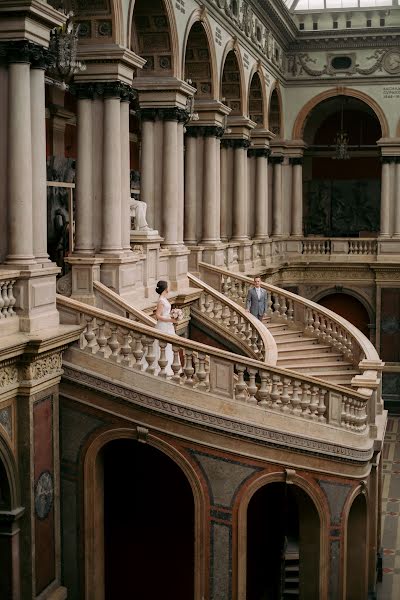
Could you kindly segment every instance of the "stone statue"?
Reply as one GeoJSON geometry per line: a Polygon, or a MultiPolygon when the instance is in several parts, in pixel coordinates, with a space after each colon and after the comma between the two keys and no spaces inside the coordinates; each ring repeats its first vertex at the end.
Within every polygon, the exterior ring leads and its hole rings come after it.
{"type": "Polygon", "coordinates": [[[134,197],[131,197],[130,208],[131,218],[134,218],[134,231],[152,231],[148,224],[146,218],[147,205],[145,202],[141,201],[134,197]]]}

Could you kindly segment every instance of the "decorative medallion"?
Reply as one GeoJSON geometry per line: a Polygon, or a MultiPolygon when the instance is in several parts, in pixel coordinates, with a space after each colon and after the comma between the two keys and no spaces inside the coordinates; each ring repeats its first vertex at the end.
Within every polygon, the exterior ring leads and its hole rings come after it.
{"type": "Polygon", "coordinates": [[[388,73],[393,74],[400,74],[400,51],[396,50],[391,50],[385,54],[383,61],[384,68],[388,73]]]}
{"type": "Polygon", "coordinates": [[[40,520],[44,520],[48,515],[53,505],[54,493],[54,487],[52,474],[46,470],[41,473],[35,485],[34,496],[35,514],[40,520]]]}

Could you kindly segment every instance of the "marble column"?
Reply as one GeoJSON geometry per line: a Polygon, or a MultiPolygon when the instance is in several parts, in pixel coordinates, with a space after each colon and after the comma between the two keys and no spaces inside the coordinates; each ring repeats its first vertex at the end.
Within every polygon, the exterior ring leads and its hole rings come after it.
{"type": "Polygon", "coordinates": [[[74,252],[79,254],[94,255],[93,217],[94,204],[93,191],[93,167],[92,165],[93,141],[92,137],[93,133],[93,90],[91,84],[80,84],[77,88],[77,150],[76,173],[76,213],[75,236],[75,245],[74,252]]]}
{"type": "Polygon", "coordinates": [[[140,167],[140,182],[141,200],[145,201],[147,205],[147,221],[151,227],[155,227],[155,205],[154,182],[155,175],[154,170],[154,146],[155,110],[150,109],[140,110],[141,122],[141,144],[140,167]]]}
{"type": "Polygon", "coordinates": [[[393,157],[384,157],[382,159],[381,184],[381,196],[380,231],[380,237],[390,237],[390,166],[393,161],[393,157]]]}
{"type": "Polygon", "coordinates": [[[185,244],[190,245],[197,245],[196,217],[196,210],[197,168],[197,136],[199,127],[188,127],[185,138],[185,195],[184,218],[184,236],[185,244]]]}
{"type": "Polygon", "coordinates": [[[282,194],[282,169],[283,157],[276,156],[269,159],[273,166],[273,195],[272,218],[272,235],[276,237],[282,237],[282,201],[283,203],[282,194]]]}
{"type": "Polygon", "coordinates": [[[220,216],[221,212],[220,207],[219,162],[218,158],[220,151],[220,142],[219,140],[223,133],[223,129],[220,127],[209,126],[203,128],[204,143],[203,150],[204,154],[203,167],[203,203],[202,201],[203,217],[202,221],[203,227],[202,244],[211,245],[216,245],[220,243],[220,216]]]}
{"type": "Polygon", "coordinates": [[[184,240],[184,124],[181,119],[178,121],[177,136],[177,159],[178,175],[177,190],[178,212],[179,217],[177,227],[177,241],[178,245],[183,246],[184,240]]]}
{"type": "Polygon", "coordinates": [[[178,156],[179,149],[183,147],[183,142],[180,138],[183,134],[182,120],[186,117],[186,111],[176,108],[164,109],[161,114],[164,122],[163,127],[164,136],[163,153],[163,204],[162,208],[163,214],[163,235],[165,245],[173,246],[177,246],[181,243],[180,234],[179,220],[183,218],[183,206],[181,207],[181,197],[180,186],[183,185],[183,169],[180,168],[178,156]]]}
{"type": "Polygon", "coordinates": [[[8,249],[7,262],[19,265],[31,265],[35,263],[33,244],[32,173],[31,113],[30,86],[30,58],[28,52],[16,50],[10,58],[9,70],[8,135],[8,249]]]}
{"type": "Polygon", "coordinates": [[[103,167],[103,213],[102,236],[102,247],[101,249],[103,253],[119,254],[122,250],[121,229],[121,126],[120,99],[119,95],[108,95],[104,98],[103,167]]]}
{"type": "Polygon", "coordinates": [[[130,239],[131,222],[130,213],[130,151],[129,128],[129,96],[121,97],[120,111],[121,119],[121,237],[122,247],[125,252],[131,252],[130,239]]]}
{"type": "Polygon", "coordinates": [[[31,112],[32,160],[32,185],[33,235],[33,252],[38,263],[46,263],[50,262],[47,252],[47,189],[46,182],[47,178],[46,163],[45,96],[45,61],[43,60],[33,65],[31,69],[30,76],[31,112]]]}
{"type": "Polygon", "coordinates": [[[231,235],[229,224],[231,215],[230,204],[232,181],[229,171],[230,154],[232,153],[232,149],[224,143],[229,140],[225,140],[221,142],[220,157],[220,233],[221,241],[228,242],[231,235]]]}
{"type": "Polygon", "coordinates": [[[395,208],[394,225],[394,231],[393,236],[399,238],[400,236],[400,157],[396,157],[395,162],[395,183],[394,204],[395,208]]]}
{"type": "Polygon", "coordinates": [[[303,192],[302,169],[303,160],[302,157],[295,157],[290,159],[290,163],[292,167],[292,205],[291,228],[291,235],[295,237],[301,237],[303,234],[303,192]]]}
{"type": "Polygon", "coordinates": [[[268,157],[270,153],[270,150],[265,148],[254,148],[249,151],[249,155],[255,156],[256,165],[255,166],[255,228],[254,239],[264,239],[268,237],[268,157]]]}
{"type": "Polygon", "coordinates": [[[247,230],[247,149],[249,146],[249,141],[245,139],[231,140],[234,149],[233,170],[233,230],[232,241],[244,241],[248,239],[247,230]]]}

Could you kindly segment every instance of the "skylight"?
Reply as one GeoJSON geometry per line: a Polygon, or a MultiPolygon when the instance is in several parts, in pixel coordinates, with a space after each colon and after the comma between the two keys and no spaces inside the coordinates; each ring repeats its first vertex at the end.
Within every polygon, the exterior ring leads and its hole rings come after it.
{"type": "Polygon", "coordinates": [[[370,8],[398,6],[398,0],[283,0],[289,9],[294,11],[320,10],[358,8],[360,9],[365,8],[370,8]]]}

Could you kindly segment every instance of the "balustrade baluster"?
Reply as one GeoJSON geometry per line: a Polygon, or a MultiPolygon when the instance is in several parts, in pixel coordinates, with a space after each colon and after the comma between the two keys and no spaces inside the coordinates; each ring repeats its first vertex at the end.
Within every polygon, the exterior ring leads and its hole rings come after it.
{"type": "Polygon", "coordinates": [[[117,332],[118,334],[118,326],[114,324],[110,324],[111,334],[108,344],[111,350],[111,354],[108,358],[113,361],[118,362],[120,357],[119,358],[120,343],[118,339],[117,332]]]}
{"type": "Polygon", "coordinates": [[[279,316],[280,314],[280,310],[279,295],[276,293],[274,293],[273,296],[273,315],[275,316],[279,316]]]}
{"type": "Polygon", "coordinates": [[[132,352],[130,344],[130,332],[126,329],[122,329],[121,332],[123,336],[123,343],[120,348],[121,360],[121,364],[126,366],[131,367],[132,363],[132,359],[131,356],[132,352]]]}
{"type": "Polygon", "coordinates": [[[0,319],[6,318],[5,317],[5,315],[3,311],[4,306],[3,293],[2,295],[3,286],[5,285],[4,282],[0,282],[0,319]]]}
{"type": "Polygon", "coordinates": [[[257,403],[256,395],[257,391],[256,379],[257,369],[253,368],[249,368],[247,369],[249,376],[249,382],[247,388],[249,395],[247,399],[247,403],[256,405],[257,403]]]}
{"type": "Polygon", "coordinates": [[[155,340],[148,337],[144,337],[143,343],[146,348],[145,360],[147,365],[145,372],[151,374],[149,375],[154,375],[156,370],[156,365],[154,364],[156,360],[156,355],[154,347],[154,342],[155,340]]]}
{"type": "Polygon", "coordinates": [[[280,299],[280,315],[282,320],[287,321],[288,318],[286,312],[287,314],[287,309],[286,298],[283,296],[281,296],[280,299]]]}
{"type": "Polygon", "coordinates": [[[289,322],[293,322],[294,318],[294,304],[292,299],[288,299],[288,309],[287,313],[288,319],[289,322]]]}
{"type": "Polygon", "coordinates": [[[224,304],[222,310],[221,316],[222,322],[224,326],[228,326],[230,321],[230,309],[228,305],[224,304]]]}
{"type": "Polygon", "coordinates": [[[15,280],[11,280],[8,284],[7,289],[7,293],[9,302],[8,311],[8,316],[13,317],[11,316],[15,316],[14,306],[16,302],[16,300],[13,294],[13,287],[15,283],[15,280]]]}
{"type": "Polygon", "coordinates": [[[325,416],[326,408],[325,399],[327,391],[324,389],[319,389],[319,399],[317,413],[318,411],[318,421],[325,424],[326,420],[325,416]]]}
{"type": "Polygon", "coordinates": [[[305,322],[306,326],[304,330],[305,333],[310,335],[313,334],[313,320],[312,311],[310,308],[306,308],[305,311],[305,322]]]}
{"type": "Polygon", "coordinates": [[[271,317],[272,313],[272,308],[273,304],[272,299],[272,295],[269,291],[267,294],[267,309],[266,313],[268,317],[271,317]]]}
{"type": "Polygon", "coordinates": [[[296,379],[293,383],[293,390],[291,400],[292,411],[291,409],[292,414],[296,415],[300,415],[302,411],[300,407],[301,401],[300,395],[301,391],[301,382],[297,380],[296,379]]]}
{"type": "Polygon", "coordinates": [[[345,396],[342,397],[341,416],[341,423],[342,427],[346,428],[347,418],[347,404],[346,406],[347,401],[347,397],[345,396]]]}
{"type": "Polygon", "coordinates": [[[289,378],[283,378],[283,380],[282,393],[280,398],[281,400],[281,405],[280,410],[285,413],[290,411],[289,410],[290,397],[289,392],[289,387],[291,384],[291,379],[289,378]]]}
{"type": "Polygon", "coordinates": [[[99,348],[97,352],[98,355],[104,358],[106,358],[109,352],[108,347],[107,338],[105,334],[105,321],[97,319],[98,330],[97,339],[97,343],[99,348]]]}
{"type": "Polygon", "coordinates": [[[310,416],[310,412],[309,407],[310,401],[309,394],[310,384],[304,383],[302,383],[302,392],[300,404],[301,406],[301,416],[305,418],[309,418],[310,416]]]}
{"type": "Polygon", "coordinates": [[[281,381],[281,377],[278,375],[273,375],[272,378],[272,385],[271,394],[272,404],[272,408],[277,409],[279,409],[281,405],[280,396],[280,392],[279,388],[281,381]]]}
{"type": "Polygon", "coordinates": [[[195,383],[193,376],[194,372],[193,363],[193,351],[185,348],[184,353],[184,365],[183,370],[185,377],[184,384],[189,387],[193,387],[195,383]]]}
{"type": "Polygon", "coordinates": [[[94,330],[95,322],[95,318],[91,316],[85,316],[86,324],[86,328],[84,332],[84,336],[86,340],[87,344],[85,350],[86,351],[95,354],[98,349],[98,345],[96,339],[96,335],[94,330]]]}
{"type": "Polygon", "coordinates": [[[174,345],[172,347],[174,357],[173,358],[173,362],[171,366],[172,372],[173,370],[173,375],[171,376],[171,380],[176,382],[181,383],[180,373],[181,371],[181,367],[180,356],[179,347],[174,345]]]}
{"type": "Polygon", "coordinates": [[[326,319],[324,316],[320,315],[320,341],[323,343],[325,343],[327,338],[327,334],[326,332],[327,330],[326,319]]]}
{"type": "Polygon", "coordinates": [[[311,391],[310,403],[309,407],[310,411],[310,419],[316,421],[318,420],[318,414],[319,394],[319,390],[318,386],[312,386],[311,391]]]}
{"type": "Polygon", "coordinates": [[[321,334],[320,327],[320,320],[318,312],[315,311],[314,314],[314,333],[316,336],[316,337],[320,338],[321,334]]]}
{"type": "Polygon", "coordinates": [[[9,281],[5,281],[2,287],[3,310],[4,317],[6,318],[9,316],[8,313],[8,309],[10,302],[10,300],[8,296],[8,287],[9,281]]]}
{"type": "Polygon", "coordinates": [[[158,373],[158,376],[162,378],[166,378],[167,377],[167,373],[166,368],[168,361],[166,354],[166,350],[167,342],[162,340],[158,340],[158,342],[160,350],[160,355],[158,361],[158,365],[160,369],[158,373]]]}
{"type": "Polygon", "coordinates": [[[259,406],[266,407],[271,406],[272,402],[271,401],[269,390],[269,374],[265,371],[261,371],[260,374],[261,384],[259,389],[257,395],[259,402],[258,401],[259,406]]]}
{"type": "Polygon", "coordinates": [[[144,352],[142,340],[142,334],[132,332],[132,339],[131,343],[132,349],[132,353],[135,359],[135,363],[133,364],[133,368],[140,371],[144,369],[143,360],[144,352]]]}
{"type": "Polygon", "coordinates": [[[196,367],[196,377],[198,382],[197,389],[207,390],[208,386],[206,382],[207,374],[205,367],[206,358],[206,354],[199,352],[198,355],[198,361],[196,367]]]}
{"type": "Polygon", "coordinates": [[[238,375],[238,380],[235,386],[235,397],[237,401],[245,402],[247,398],[246,389],[247,391],[247,385],[244,379],[245,366],[236,363],[236,368],[238,375]]]}

